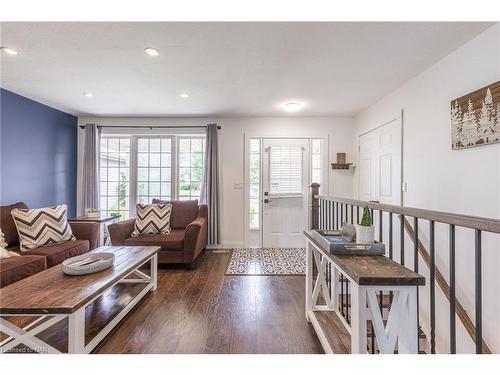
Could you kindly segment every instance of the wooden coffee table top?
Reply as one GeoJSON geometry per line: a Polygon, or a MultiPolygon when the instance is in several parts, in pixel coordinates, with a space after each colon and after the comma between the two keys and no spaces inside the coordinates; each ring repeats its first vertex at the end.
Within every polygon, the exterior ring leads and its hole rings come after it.
{"type": "Polygon", "coordinates": [[[67,314],[73,312],[93,299],[159,251],[161,247],[155,246],[119,246],[113,247],[105,246],[94,250],[91,252],[110,252],[115,253],[114,266],[106,270],[92,274],[79,276],[73,276],[65,275],[62,271],[62,265],[58,265],[0,289],[0,314],[67,314]]]}

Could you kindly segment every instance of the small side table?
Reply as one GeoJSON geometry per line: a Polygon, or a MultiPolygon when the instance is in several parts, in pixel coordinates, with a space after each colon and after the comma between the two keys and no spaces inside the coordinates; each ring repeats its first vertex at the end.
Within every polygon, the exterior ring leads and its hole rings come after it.
{"type": "Polygon", "coordinates": [[[74,218],[67,220],[70,222],[88,222],[99,223],[100,225],[99,242],[98,246],[104,246],[110,244],[110,239],[108,233],[107,226],[118,221],[119,221],[119,215],[111,215],[91,216],[85,215],[74,218]]]}

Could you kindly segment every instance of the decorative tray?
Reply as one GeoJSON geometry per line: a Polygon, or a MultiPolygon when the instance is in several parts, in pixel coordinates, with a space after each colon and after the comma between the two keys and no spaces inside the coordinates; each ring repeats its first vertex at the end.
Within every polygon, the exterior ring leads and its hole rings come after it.
{"type": "Polygon", "coordinates": [[[62,269],[65,274],[70,275],[82,275],[94,273],[99,272],[108,268],[112,266],[114,261],[114,253],[109,253],[104,252],[100,253],[89,253],[78,256],[65,260],[62,264],[62,269]]]}
{"type": "Polygon", "coordinates": [[[367,255],[385,255],[385,245],[379,242],[375,242],[370,244],[361,244],[354,242],[349,242],[340,236],[340,231],[326,230],[312,230],[308,231],[309,235],[316,240],[316,241],[324,250],[332,254],[367,255]]]}

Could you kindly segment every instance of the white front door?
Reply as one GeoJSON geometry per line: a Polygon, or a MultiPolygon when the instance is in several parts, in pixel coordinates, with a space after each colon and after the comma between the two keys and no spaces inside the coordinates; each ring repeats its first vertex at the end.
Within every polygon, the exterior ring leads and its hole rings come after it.
{"type": "Polygon", "coordinates": [[[401,124],[398,118],[388,123],[360,136],[359,139],[359,153],[358,157],[359,165],[359,199],[366,201],[378,201],[381,203],[401,205],[401,186],[402,182],[401,173],[401,124]]]}
{"type": "Polygon", "coordinates": [[[262,230],[263,240],[263,247],[303,247],[305,243],[303,233],[307,229],[308,217],[307,207],[308,199],[309,162],[309,139],[263,139],[263,226],[262,230]]]}

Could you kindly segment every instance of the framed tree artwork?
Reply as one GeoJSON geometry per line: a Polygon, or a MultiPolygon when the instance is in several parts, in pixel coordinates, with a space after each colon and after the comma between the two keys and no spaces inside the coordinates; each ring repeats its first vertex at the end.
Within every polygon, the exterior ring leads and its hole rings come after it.
{"type": "Polygon", "coordinates": [[[451,126],[452,150],[461,149],[500,142],[500,80],[494,83],[466,95],[451,101],[451,126]]]}

